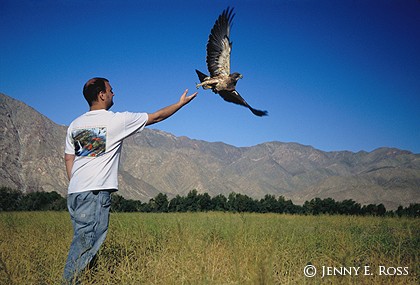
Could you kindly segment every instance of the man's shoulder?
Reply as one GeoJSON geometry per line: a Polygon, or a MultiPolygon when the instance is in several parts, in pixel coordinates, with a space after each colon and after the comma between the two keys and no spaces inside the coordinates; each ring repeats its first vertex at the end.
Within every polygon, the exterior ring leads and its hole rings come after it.
{"type": "Polygon", "coordinates": [[[115,112],[107,110],[96,110],[94,111],[90,111],[83,114],[78,117],[71,122],[70,126],[78,125],[80,124],[84,124],[88,122],[96,122],[105,121],[111,123],[116,123],[121,120],[122,121],[130,120],[134,119],[137,120],[140,118],[147,118],[147,113],[141,112],[131,112],[129,111],[115,112]]]}
{"type": "Polygon", "coordinates": [[[83,125],[87,123],[99,122],[102,120],[109,120],[113,115],[113,113],[109,111],[103,110],[97,110],[95,111],[89,111],[85,113],[82,114],[76,118],[70,123],[69,128],[80,125],[83,125]]]}
{"type": "Polygon", "coordinates": [[[104,116],[106,117],[111,116],[115,114],[114,112],[103,109],[100,110],[88,111],[82,114],[75,119],[74,118],[73,122],[77,121],[82,120],[93,118],[99,118],[104,116]]]}

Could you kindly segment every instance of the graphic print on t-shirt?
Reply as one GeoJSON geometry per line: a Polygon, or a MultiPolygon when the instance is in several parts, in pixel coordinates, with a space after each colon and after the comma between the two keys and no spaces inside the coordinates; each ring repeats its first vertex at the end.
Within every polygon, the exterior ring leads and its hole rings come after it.
{"type": "Polygon", "coordinates": [[[97,127],[94,128],[77,129],[72,132],[73,141],[74,141],[75,152],[76,156],[80,156],[95,157],[100,155],[104,153],[106,149],[106,131],[107,133],[106,127],[97,127]]]}

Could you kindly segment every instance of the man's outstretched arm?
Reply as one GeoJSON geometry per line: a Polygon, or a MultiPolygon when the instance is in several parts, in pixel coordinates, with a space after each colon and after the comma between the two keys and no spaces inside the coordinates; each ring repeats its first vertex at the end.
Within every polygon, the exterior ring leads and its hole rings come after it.
{"type": "Polygon", "coordinates": [[[188,90],[188,88],[182,95],[177,103],[168,106],[148,115],[148,120],[146,124],[146,126],[160,122],[171,116],[184,106],[187,104],[196,97],[197,93],[198,92],[196,92],[189,96],[187,96],[188,90]]]}

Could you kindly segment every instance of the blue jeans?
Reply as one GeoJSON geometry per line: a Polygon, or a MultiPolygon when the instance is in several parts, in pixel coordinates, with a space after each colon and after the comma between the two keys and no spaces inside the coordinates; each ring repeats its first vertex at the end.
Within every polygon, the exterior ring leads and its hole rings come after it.
{"type": "Polygon", "coordinates": [[[67,200],[67,204],[74,230],[74,236],[69,251],[64,271],[63,277],[66,284],[78,284],[78,276],[92,260],[95,256],[106,237],[109,223],[109,214],[111,203],[111,190],[101,190],[99,191],[89,191],[69,194],[67,200]]]}

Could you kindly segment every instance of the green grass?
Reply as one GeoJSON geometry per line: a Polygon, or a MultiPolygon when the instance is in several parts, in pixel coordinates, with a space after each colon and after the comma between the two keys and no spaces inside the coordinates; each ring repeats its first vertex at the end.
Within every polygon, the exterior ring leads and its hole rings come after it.
{"type": "MultiPolygon", "coordinates": [[[[108,236],[101,250],[96,269],[83,275],[83,284],[277,284],[419,284],[420,276],[419,258],[420,244],[420,219],[334,216],[299,216],[272,214],[239,214],[210,212],[206,213],[176,213],[170,214],[112,213],[108,236]],[[358,275],[328,276],[321,278],[323,266],[334,267],[361,267],[358,275]],[[408,275],[396,276],[379,275],[380,266],[408,268],[408,275]],[[318,273],[314,278],[305,277],[303,270],[308,263],[317,267],[318,273]],[[372,275],[363,275],[363,266],[369,266],[372,275]]],[[[67,212],[26,212],[4,213],[0,214],[0,284],[59,284],[72,234],[70,219],[67,212]]]]}

